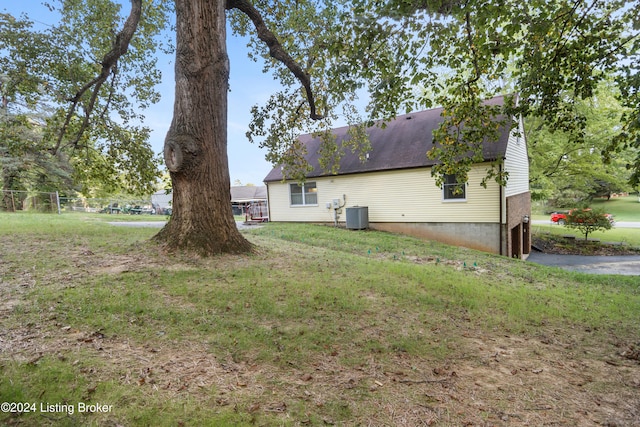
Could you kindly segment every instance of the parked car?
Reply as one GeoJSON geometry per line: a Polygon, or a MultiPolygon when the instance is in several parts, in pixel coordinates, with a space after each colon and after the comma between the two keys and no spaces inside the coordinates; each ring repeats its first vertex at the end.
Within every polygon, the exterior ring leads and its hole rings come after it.
{"type": "MultiPolygon", "coordinates": [[[[551,221],[560,225],[565,225],[567,222],[567,215],[571,213],[574,210],[569,210],[571,211],[559,211],[551,213],[550,219],[551,221]]],[[[614,224],[614,220],[613,215],[606,213],[604,215],[609,221],[612,225],[614,224]]],[[[589,210],[591,209],[585,209],[585,211],[589,210]]]]}
{"type": "Polygon", "coordinates": [[[118,214],[122,212],[123,209],[118,206],[118,203],[112,203],[114,204],[110,204],[106,207],[103,208],[98,212],[101,213],[118,214]]]}
{"type": "Polygon", "coordinates": [[[143,206],[137,205],[130,209],[129,210],[129,214],[134,215],[149,214],[153,215],[156,214],[156,210],[151,207],[147,206],[143,206]]]}

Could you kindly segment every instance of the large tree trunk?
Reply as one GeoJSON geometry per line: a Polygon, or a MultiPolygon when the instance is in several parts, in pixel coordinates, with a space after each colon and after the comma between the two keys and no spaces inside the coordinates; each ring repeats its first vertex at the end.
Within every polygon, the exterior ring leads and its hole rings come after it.
{"type": "Polygon", "coordinates": [[[197,0],[175,0],[177,18],[176,85],[173,120],[165,140],[164,157],[171,176],[173,189],[173,211],[171,219],[155,238],[169,250],[183,250],[194,251],[204,255],[249,252],[253,246],[238,232],[233,216],[230,200],[230,181],[227,154],[227,98],[229,79],[229,66],[226,48],[225,1],[197,0]]]}

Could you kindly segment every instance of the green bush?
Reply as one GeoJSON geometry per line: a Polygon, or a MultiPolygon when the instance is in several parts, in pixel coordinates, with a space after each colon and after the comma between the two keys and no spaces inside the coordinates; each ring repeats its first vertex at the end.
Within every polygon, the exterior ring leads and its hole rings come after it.
{"type": "Polygon", "coordinates": [[[586,241],[589,234],[595,231],[605,231],[612,228],[612,224],[611,217],[602,210],[600,209],[574,209],[567,214],[566,226],[570,228],[579,230],[585,237],[586,241]]]}

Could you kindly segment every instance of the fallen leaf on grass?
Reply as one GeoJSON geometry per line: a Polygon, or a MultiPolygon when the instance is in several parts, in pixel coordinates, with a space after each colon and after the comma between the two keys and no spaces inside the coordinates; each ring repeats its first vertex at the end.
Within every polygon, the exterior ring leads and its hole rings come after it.
{"type": "Polygon", "coordinates": [[[445,375],[447,374],[447,370],[443,368],[437,367],[435,368],[433,368],[432,372],[436,375],[445,375]]]}
{"type": "Polygon", "coordinates": [[[287,408],[287,406],[285,402],[280,402],[276,404],[265,409],[266,411],[273,412],[285,412],[287,408]]]}
{"type": "Polygon", "coordinates": [[[631,360],[636,360],[640,361],[640,343],[636,345],[632,344],[629,345],[628,348],[621,352],[620,355],[625,358],[631,360]]]}
{"type": "Polygon", "coordinates": [[[44,356],[45,355],[41,354],[33,358],[26,363],[29,365],[36,365],[38,361],[44,357],[44,356]]]}

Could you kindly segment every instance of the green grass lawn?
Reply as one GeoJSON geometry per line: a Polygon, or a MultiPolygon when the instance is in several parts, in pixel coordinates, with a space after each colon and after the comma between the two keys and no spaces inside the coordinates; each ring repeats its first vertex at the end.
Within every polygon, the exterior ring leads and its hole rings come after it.
{"type": "Polygon", "coordinates": [[[592,423],[606,423],[611,413],[631,423],[638,405],[637,382],[640,365],[620,355],[640,337],[640,283],[636,277],[586,275],[557,270],[489,254],[381,232],[344,230],[323,226],[271,223],[244,233],[257,247],[255,254],[204,259],[161,253],[149,240],[157,229],[113,227],[92,216],[0,214],[0,350],[0,393],[1,401],[72,405],[76,412],[56,412],[0,413],[0,424],[36,426],[115,425],[140,426],[225,425],[503,425],[505,417],[534,425],[549,424],[571,425],[583,421],[587,409],[592,423]],[[108,412],[78,412],[79,403],[112,405],[108,412]]]}
{"type": "MultiPolygon", "coordinates": [[[[93,221],[116,222],[148,222],[153,221],[166,222],[170,218],[166,215],[155,215],[143,214],[139,215],[123,214],[92,213],[76,212],[65,212],[61,215],[66,215],[74,216],[77,220],[93,221]]],[[[245,215],[235,215],[234,217],[235,221],[245,221],[245,215]]]]}
{"type": "Polygon", "coordinates": [[[136,222],[159,221],[167,221],[168,216],[164,215],[156,215],[144,214],[136,215],[123,213],[117,214],[99,213],[71,212],[66,211],[61,214],[64,216],[70,216],[82,221],[93,221],[116,222],[136,222]]]}
{"type": "Polygon", "coordinates": [[[611,200],[601,199],[597,199],[590,205],[594,208],[600,208],[613,215],[616,221],[625,221],[640,222],[640,203],[637,195],[631,195],[633,196],[611,198],[611,200]]]}

